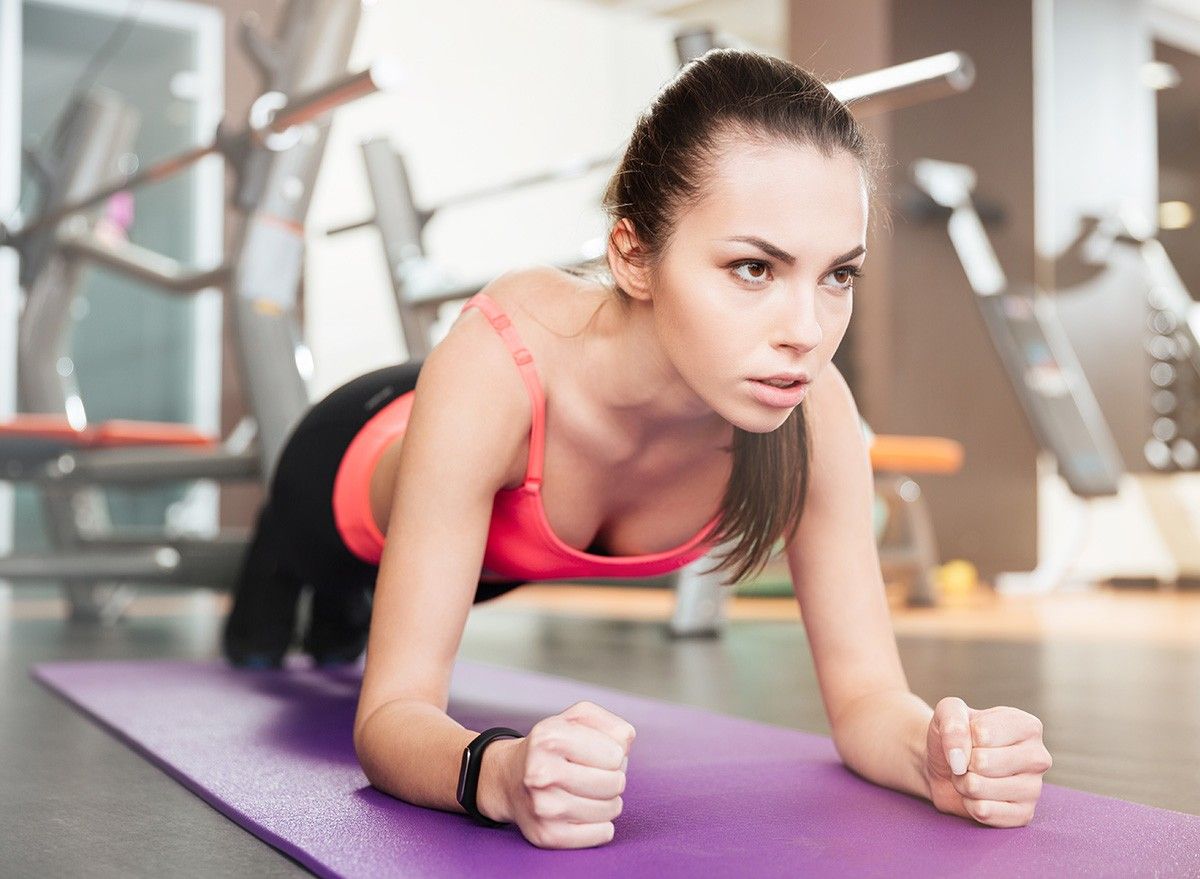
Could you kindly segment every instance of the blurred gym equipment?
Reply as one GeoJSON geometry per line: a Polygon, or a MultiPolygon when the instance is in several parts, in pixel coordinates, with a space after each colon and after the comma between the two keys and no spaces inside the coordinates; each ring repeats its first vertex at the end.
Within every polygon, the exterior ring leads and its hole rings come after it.
{"type": "Polygon", "coordinates": [[[303,255],[303,223],[327,134],[330,110],[395,83],[396,69],[383,61],[350,76],[345,71],[362,8],[357,0],[290,0],[276,38],[270,41],[244,22],[241,36],[266,84],[245,125],[233,130],[222,124],[211,141],[131,174],[120,172],[118,158],[129,150],[138,121],[115,95],[97,90],[79,99],[60,122],[44,166],[53,169],[37,216],[14,228],[0,228],[0,244],[17,249],[25,304],[18,323],[18,418],[0,426],[0,477],[39,485],[54,550],[47,553],[0,558],[0,578],[64,580],[74,616],[109,620],[120,614],[126,595],[119,584],[142,581],[211,586],[231,582],[245,548],[245,533],[221,533],[215,539],[113,532],[99,485],[147,486],[186,479],[267,479],[290,428],[308,407],[308,356],[296,328],[295,307],[303,255]],[[120,422],[90,425],[71,371],[61,368],[81,269],[89,261],[185,296],[228,278],[233,288],[235,344],[252,415],[222,441],[179,425],[120,422]],[[162,255],[93,233],[95,209],[117,193],[165,179],[210,154],[221,154],[238,174],[234,202],[244,215],[231,263],[197,271],[187,270],[162,255]]]}
{"type": "MultiPolygon", "coordinates": [[[[557,168],[456,196],[430,208],[416,205],[404,156],[381,137],[362,143],[361,147],[374,205],[374,216],[328,230],[333,235],[373,225],[378,229],[409,358],[424,358],[433,346],[432,330],[442,305],[467,298],[480,290],[490,279],[446,285],[446,272],[428,258],[423,236],[425,228],[439,212],[533,186],[577,178],[600,168],[614,166],[619,157],[609,156],[568,161],[557,168]]],[[[868,115],[963,92],[969,88],[975,75],[970,58],[959,52],[947,52],[831,83],[828,88],[841,99],[853,103],[857,115],[868,115]]],[[[564,267],[583,268],[603,253],[584,248],[581,253],[559,264],[564,267]]],[[[689,34],[687,45],[694,51],[698,32],[689,34]]],[[[708,48],[712,47],[712,31],[704,31],[708,48]]],[[[681,47],[681,64],[689,59],[681,47]]]]}
{"type": "MultiPolygon", "coordinates": [[[[999,574],[996,584],[998,591],[1044,593],[1060,589],[1070,581],[1071,570],[1089,534],[1091,499],[1116,496],[1126,467],[1074,350],[1057,319],[1051,297],[1034,288],[1011,288],[971,199],[976,180],[971,167],[923,158],[911,165],[913,181],[935,203],[949,210],[947,229],[989,333],[1040,446],[1050,452],[1071,492],[1080,499],[1070,539],[1028,574],[999,574]]],[[[1127,214],[1104,218],[1084,217],[1081,234],[1068,251],[1087,264],[1101,269],[1115,247],[1135,247],[1144,262],[1149,283],[1145,293],[1152,308],[1146,348],[1153,358],[1148,377],[1155,387],[1153,418],[1145,448],[1146,459],[1158,470],[1196,469],[1197,405],[1195,390],[1200,382],[1200,354],[1196,342],[1200,313],[1161,244],[1151,236],[1149,224],[1127,214]]],[[[1179,500],[1158,482],[1146,480],[1142,486],[1156,525],[1180,573],[1167,589],[1196,580],[1200,567],[1200,548],[1179,500]]],[[[1071,273],[1076,284],[1087,284],[1088,271],[1071,273]]]]}

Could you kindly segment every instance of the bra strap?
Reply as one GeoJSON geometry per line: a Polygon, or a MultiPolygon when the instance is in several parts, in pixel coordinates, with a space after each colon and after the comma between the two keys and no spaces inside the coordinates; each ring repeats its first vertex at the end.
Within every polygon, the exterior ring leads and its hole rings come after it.
{"type": "Polygon", "coordinates": [[[524,484],[540,485],[542,480],[545,424],[545,403],[544,396],[531,353],[523,344],[509,317],[491,297],[482,292],[474,295],[462,308],[462,313],[473,306],[482,311],[509,349],[525,383],[531,401],[532,411],[532,420],[529,455],[524,484]]]}

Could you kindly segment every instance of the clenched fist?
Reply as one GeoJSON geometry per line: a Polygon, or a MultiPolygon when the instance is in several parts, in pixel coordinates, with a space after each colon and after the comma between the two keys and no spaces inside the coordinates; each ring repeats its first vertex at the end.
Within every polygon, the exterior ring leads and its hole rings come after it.
{"type": "Polygon", "coordinates": [[[591,848],[612,841],[615,831],[613,821],[622,811],[629,750],[635,736],[633,725],[592,702],[582,701],[555,715],[537,722],[526,737],[515,741],[505,750],[504,785],[512,818],[530,843],[541,848],[591,848]]]}
{"type": "Polygon", "coordinates": [[[1052,758],[1042,742],[1042,723],[1036,716],[1015,708],[1002,706],[979,710],[969,708],[961,698],[947,697],[938,702],[928,729],[927,740],[926,774],[934,806],[943,812],[972,818],[984,824],[999,827],[1022,827],[1031,821],[1042,787],[1042,775],[1052,767],[1052,758]]]}

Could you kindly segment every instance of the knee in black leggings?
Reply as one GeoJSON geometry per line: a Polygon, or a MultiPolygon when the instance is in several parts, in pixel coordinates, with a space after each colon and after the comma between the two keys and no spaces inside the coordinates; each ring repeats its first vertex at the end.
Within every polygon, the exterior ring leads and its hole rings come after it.
{"type": "Polygon", "coordinates": [[[297,607],[304,580],[288,563],[283,547],[277,517],[268,502],[260,511],[251,543],[243,559],[233,594],[233,604],[223,632],[222,645],[223,653],[233,665],[245,667],[278,667],[290,646],[295,626],[297,607]]]}
{"type": "Polygon", "coordinates": [[[359,581],[336,584],[317,584],[313,587],[310,618],[302,646],[318,665],[335,665],[355,662],[360,657],[366,646],[371,614],[371,584],[359,581]]]}

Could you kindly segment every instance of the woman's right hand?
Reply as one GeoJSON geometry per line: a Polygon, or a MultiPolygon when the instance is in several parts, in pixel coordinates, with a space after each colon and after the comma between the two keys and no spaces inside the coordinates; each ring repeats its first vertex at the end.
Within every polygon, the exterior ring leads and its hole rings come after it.
{"type": "Polygon", "coordinates": [[[594,703],[582,700],[559,714],[536,722],[529,734],[506,749],[505,784],[511,816],[527,840],[537,847],[554,849],[595,847],[612,841],[615,830],[613,821],[622,811],[629,750],[635,736],[633,725],[594,703]]]}

